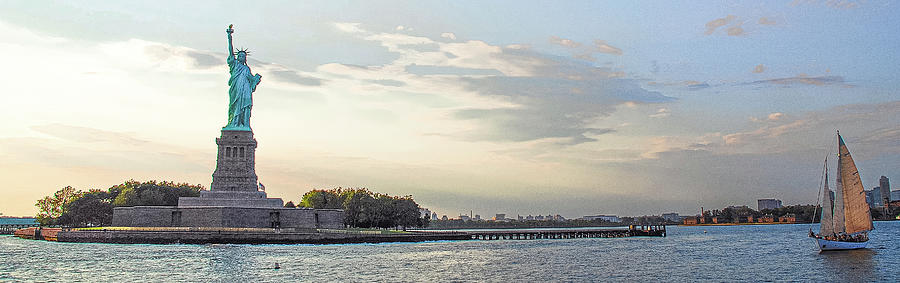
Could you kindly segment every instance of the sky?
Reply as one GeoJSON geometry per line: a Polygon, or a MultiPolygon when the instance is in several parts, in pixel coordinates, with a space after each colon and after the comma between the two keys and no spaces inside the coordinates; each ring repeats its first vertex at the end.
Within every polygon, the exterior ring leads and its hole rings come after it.
{"type": "Polygon", "coordinates": [[[836,151],[835,130],[840,130],[855,159],[866,189],[877,186],[879,176],[900,179],[900,66],[899,3],[892,1],[799,0],[795,1],[347,1],[266,1],[262,3],[213,1],[9,1],[0,12],[0,50],[4,50],[0,120],[0,214],[34,215],[36,200],[65,186],[105,189],[128,180],[168,180],[209,186],[216,156],[215,140],[227,119],[227,25],[234,24],[234,47],[251,49],[248,66],[263,79],[255,93],[251,124],[258,142],[256,172],[270,196],[296,201],[313,188],[362,187],[393,195],[412,195],[421,206],[451,218],[460,214],[561,215],[571,218],[597,214],[650,215],[672,212],[693,216],[701,209],[743,204],[755,208],[757,198],[780,198],[786,205],[815,203],[824,157],[836,151]]]}

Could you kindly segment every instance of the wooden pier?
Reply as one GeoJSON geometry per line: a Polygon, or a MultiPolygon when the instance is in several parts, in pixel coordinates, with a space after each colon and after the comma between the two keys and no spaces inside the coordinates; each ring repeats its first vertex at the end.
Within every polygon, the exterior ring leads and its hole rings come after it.
{"type": "Polygon", "coordinates": [[[632,225],[625,229],[605,229],[601,228],[593,229],[535,229],[513,230],[501,230],[467,231],[472,240],[521,240],[544,239],[562,239],[585,238],[616,238],[640,236],[666,237],[666,225],[632,225]]]}

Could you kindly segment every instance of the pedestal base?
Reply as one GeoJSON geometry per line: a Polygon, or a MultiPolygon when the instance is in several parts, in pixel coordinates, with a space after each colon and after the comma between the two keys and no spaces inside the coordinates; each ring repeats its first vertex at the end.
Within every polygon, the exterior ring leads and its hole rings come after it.
{"type": "Polygon", "coordinates": [[[200,191],[200,197],[181,197],[178,201],[178,207],[238,207],[261,208],[278,208],[283,207],[283,200],[279,198],[268,198],[265,192],[258,191],[254,192],[238,191],[200,191]]]}

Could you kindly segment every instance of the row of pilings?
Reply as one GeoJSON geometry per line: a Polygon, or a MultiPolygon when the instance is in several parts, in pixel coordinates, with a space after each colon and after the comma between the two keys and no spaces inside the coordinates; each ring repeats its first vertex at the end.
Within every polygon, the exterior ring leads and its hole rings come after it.
{"type": "Polygon", "coordinates": [[[599,229],[587,230],[583,229],[573,230],[511,230],[499,231],[495,230],[491,231],[472,231],[468,232],[472,240],[523,240],[546,239],[564,239],[587,238],[618,238],[638,236],[645,236],[666,237],[666,230],[664,225],[654,225],[652,226],[632,226],[627,229],[599,229]]]}

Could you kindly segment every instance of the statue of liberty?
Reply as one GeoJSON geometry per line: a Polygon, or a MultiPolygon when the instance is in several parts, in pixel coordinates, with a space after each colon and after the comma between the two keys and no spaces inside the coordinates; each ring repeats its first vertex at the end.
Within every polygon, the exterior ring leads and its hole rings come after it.
{"type": "Polygon", "coordinates": [[[223,130],[251,131],[249,122],[251,114],[252,102],[252,94],[255,90],[261,79],[261,75],[257,74],[253,75],[249,67],[246,62],[246,58],[249,52],[244,48],[235,53],[233,47],[232,41],[233,25],[229,25],[227,31],[229,53],[227,61],[230,70],[229,89],[229,99],[228,122],[223,130]]]}

